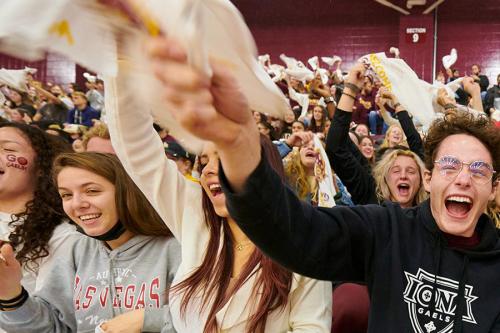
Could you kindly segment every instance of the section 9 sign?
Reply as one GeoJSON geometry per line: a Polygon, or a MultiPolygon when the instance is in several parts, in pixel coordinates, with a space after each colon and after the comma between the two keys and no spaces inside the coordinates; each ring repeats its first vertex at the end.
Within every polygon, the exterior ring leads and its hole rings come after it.
{"type": "Polygon", "coordinates": [[[424,43],[426,39],[426,28],[406,28],[406,39],[407,43],[415,44],[420,43],[424,43]]]}

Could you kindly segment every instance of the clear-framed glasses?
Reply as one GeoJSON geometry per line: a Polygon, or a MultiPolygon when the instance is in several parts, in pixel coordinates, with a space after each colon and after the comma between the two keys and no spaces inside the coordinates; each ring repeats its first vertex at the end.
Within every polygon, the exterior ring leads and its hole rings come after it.
{"type": "Polygon", "coordinates": [[[466,165],[469,170],[470,176],[473,182],[480,185],[484,185],[490,181],[494,175],[496,173],[491,165],[483,161],[474,161],[470,163],[466,163],[461,161],[457,158],[453,156],[446,155],[433,162],[436,164],[438,170],[443,177],[448,180],[454,180],[462,170],[463,166],[466,165]]]}

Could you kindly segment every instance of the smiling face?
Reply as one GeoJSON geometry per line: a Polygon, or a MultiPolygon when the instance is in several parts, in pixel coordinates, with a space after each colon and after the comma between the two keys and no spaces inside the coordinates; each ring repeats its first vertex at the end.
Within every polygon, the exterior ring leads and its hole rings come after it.
{"type": "Polygon", "coordinates": [[[32,147],[30,141],[24,136],[20,130],[10,127],[2,127],[0,130],[0,201],[3,198],[11,200],[17,197],[24,197],[32,195],[34,188],[35,180],[34,178],[36,153],[32,147]]]}
{"type": "MultiPolygon", "coordinates": [[[[436,223],[443,232],[459,236],[469,237],[473,235],[477,223],[480,216],[485,210],[489,200],[493,200],[495,193],[495,189],[491,181],[484,184],[478,184],[472,179],[468,166],[464,165],[456,177],[450,180],[435,166],[432,172],[426,171],[424,179],[425,189],[430,192],[431,211],[436,223]]],[[[439,160],[444,156],[452,156],[465,163],[470,163],[476,161],[482,161],[492,165],[492,158],[486,147],[477,138],[464,134],[458,134],[449,136],[440,143],[435,160],[439,160]]]]}
{"type": "Polygon", "coordinates": [[[412,207],[416,195],[421,185],[421,178],[418,165],[412,157],[401,155],[396,157],[385,178],[391,194],[391,201],[398,202],[403,207],[412,207]]]}
{"type": "Polygon", "coordinates": [[[360,145],[361,154],[362,152],[363,156],[369,160],[373,157],[374,153],[374,149],[372,141],[368,137],[364,137],[361,141],[359,147],[360,145]]]}
{"type": "Polygon", "coordinates": [[[214,144],[207,142],[200,157],[201,171],[200,182],[205,192],[208,196],[212,204],[217,215],[221,217],[230,217],[226,207],[225,196],[221,188],[218,175],[219,157],[214,144]],[[205,165],[202,161],[206,162],[205,165]]]}
{"type": "Polygon", "coordinates": [[[105,178],[87,170],[73,167],[65,167],[59,173],[57,177],[58,190],[63,202],[63,208],[68,217],[83,229],[86,234],[90,236],[99,236],[104,234],[113,228],[118,221],[118,215],[115,200],[115,186],[105,178]]]}
{"type": "Polygon", "coordinates": [[[387,135],[387,139],[389,142],[389,147],[393,147],[400,144],[403,140],[403,132],[399,126],[392,126],[388,131],[387,135]]]}

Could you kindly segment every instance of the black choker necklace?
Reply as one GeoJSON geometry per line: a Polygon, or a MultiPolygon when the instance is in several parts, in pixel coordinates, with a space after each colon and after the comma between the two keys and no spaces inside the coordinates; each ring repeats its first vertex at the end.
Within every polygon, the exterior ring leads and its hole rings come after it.
{"type": "Polygon", "coordinates": [[[85,233],[85,231],[79,226],[76,227],[77,231],[89,237],[102,241],[110,241],[118,239],[126,230],[121,221],[118,221],[115,225],[115,226],[105,233],[101,235],[95,236],[91,236],[85,233]]]}

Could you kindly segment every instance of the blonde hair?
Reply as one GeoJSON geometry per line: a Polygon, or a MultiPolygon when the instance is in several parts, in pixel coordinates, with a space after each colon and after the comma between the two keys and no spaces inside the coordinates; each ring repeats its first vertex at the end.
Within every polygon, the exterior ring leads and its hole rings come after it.
{"type": "Polygon", "coordinates": [[[402,128],[399,124],[394,124],[390,126],[389,127],[386,132],[385,135],[384,139],[379,149],[388,148],[392,148],[390,145],[389,138],[390,132],[391,134],[392,129],[396,128],[396,127],[400,129],[402,134],[403,134],[403,139],[398,145],[404,146],[408,147],[408,143],[406,141],[406,137],[402,128]]]}
{"type": "Polygon", "coordinates": [[[305,199],[309,193],[313,193],[317,192],[317,188],[313,189],[311,188],[307,179],[306,171],[305,171],[301,161],[300,153],[300,149],[295,146],[291,153],[286,157],[284,161],[285,169],[285,176],[288,182],[295,190],[300,199],[305,199]]]}
{"type": "Polygon", "coordinates": [[[85,150],[87,149],[87,145],[91,138],[97,137],[103,139],[110,140],[110,136],[108,128],[106,124],[102,123],[96,125],[91,128],[83,135],[82,140],[82,144],[85,150]]]}
{"type": "Polygon", "coordinates": [[[409,150],[398,149],[386,153],[373,169],[373,174],[376,184],[376,195],[380,201],[387,200],[391,200],[391,193],[388,185],[386,179],[390,169],[393,165],[397,157],[402,156],[411,157],[415,162],[419,170],[420,178],[420,187],[412,201],[417,205],[427,199],[428,195],[423,186],[423,175],[425,167],[421,159],[416,154],[409,150]]]}

